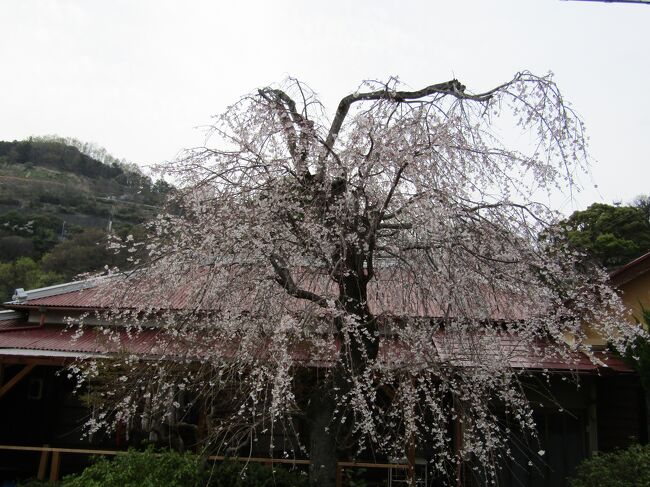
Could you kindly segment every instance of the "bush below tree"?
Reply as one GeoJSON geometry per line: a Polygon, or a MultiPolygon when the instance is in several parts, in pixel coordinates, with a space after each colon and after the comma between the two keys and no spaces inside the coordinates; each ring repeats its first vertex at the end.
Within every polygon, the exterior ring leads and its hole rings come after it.
{"type": "Polygon", "coordinates": [[[229,461],[206,466],[201,456],[189,452],[181,453],[169,450],[157,452],[150,447],[143,451],[131,450],[114,458],[97,457],[92,465],[79,474],[66,476],[61,482],[56,483],[28,480],[18,485],[22,487],[307,487],[307,477],[280,467],[274,468],[254,463],[233,462],[229,461]]]}
{"type": "Polygon", "coordinates": [[[650,445],[634,445],[624,450],[620,450],[610,453],[598,454],[584,461],[578,468],[575,476],[570,481],[570,487],[638,487],[650,485],[650,445]]]}

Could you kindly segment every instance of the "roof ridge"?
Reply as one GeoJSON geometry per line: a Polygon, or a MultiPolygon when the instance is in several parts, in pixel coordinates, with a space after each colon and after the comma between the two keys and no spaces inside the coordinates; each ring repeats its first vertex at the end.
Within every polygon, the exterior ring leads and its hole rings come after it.
{"type": "Polygon", "coordinates": [[[6,302],[5,304],[19,304],[34,299],[53,296],[82,290],[96,287],[99,281],[104,279],[101,277],[64,283],[25,291],[23,288],[17,288],[14,293],[11,301],[6,302]]]}
{"type": "Polygon", "coordinates": [[[648,272],[650,265],[650,251],[633,260],[609,273],[609,277],[612,284],[617,287],[623,285],[639,276],[648,272]]]}

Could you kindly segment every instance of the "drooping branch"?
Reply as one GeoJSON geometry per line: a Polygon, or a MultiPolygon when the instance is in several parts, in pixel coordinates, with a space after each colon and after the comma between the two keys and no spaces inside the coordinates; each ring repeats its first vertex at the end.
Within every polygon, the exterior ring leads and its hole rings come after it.
{"type": "Polygon", "coordinates": [[[509,201],[505,202],[495,203],[488,203],[478,204],[470,208],[466,208],[463,210],[469,213],[477,212],[483,209],[500,208],[509,207],[518,209],[526,213],[536,221],[543,224],[549,224],[541,218],[526,205],[519,204],[509,201]]]}
{"type": "Polygon", "coordinates": [[[406,222],[402,223],[380,223],[377,227],[377,229],[390,230],[408,230],[413,228],[413,227],[412,223],[406,222]]]}
{"type": "Polygon", "coordinates": [[[391,213],[383,213],[381,220],[383,222],[396,218],[410,206],[426,195],[425,193],[420,192],[413,195],[400,207],[391,213]]]}

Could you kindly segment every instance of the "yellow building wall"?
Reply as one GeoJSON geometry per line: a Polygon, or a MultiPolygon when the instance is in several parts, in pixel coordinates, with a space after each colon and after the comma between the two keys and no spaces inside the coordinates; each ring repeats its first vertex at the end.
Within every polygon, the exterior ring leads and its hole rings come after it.
{"type": "Polygon", "coordinates": [[[646,309],[650,309],[650,272],[647,272],[626,283],[619,286],[623,303],[627,306],[630,311],[628,318],[631,322],[635,323],[642,319],[641,310],[643,306],[646,309]]]}
{"type": "MultiPolygon", "coordinates": [[[[627,318],[631,323],[636,324],[642,320],[641,308],[650,309],[650,272],[646,272],[624,284],[617,286],[623,303],[629,310],[627,318]]],[[[583,328],[586,334],[586,338],[585,342],[589,345],[596,347],[603,347],[607,346],[607,342],[590,324],[585,323],[583,328]]],[[[567,336],[567,341],[572,342],[571,338],[567,336]]]]}

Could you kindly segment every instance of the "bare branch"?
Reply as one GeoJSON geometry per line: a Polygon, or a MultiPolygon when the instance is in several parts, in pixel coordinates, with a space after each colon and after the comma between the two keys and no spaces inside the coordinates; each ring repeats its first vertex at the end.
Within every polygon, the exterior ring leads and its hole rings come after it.
{"type": "Polygon", "coordinates": [[[311,125],[308,120],[298,112],[295,101],[281,89],[263,88],[258,91],[259,95],[274,106],[278,112],[287,136],[287,145],[295,164],[298,173],[302,178],[309,172],[305,162],[308,154],[308,141],[310,134],[311,125]],[[297,126],[299,130],[298,134],[296,130],[297,126]],[[300,150],[297,148],[300,143],[300,150]]]}
{"type": "Polygon", "coordinates": [[[270,261],[276,273],[276,280],[287,292],[289,294],[299,299],[303,299],[311,301],[322,307],[327,308],[329,307],[328,301],[315,293],[297,287],[291,273],[281,257],[275,254],[270,257],[270,261]]]}
{"type": "Polygon", "coordinates": [[[477,101],[482,102],[488,101],[497,90],[501,89],[503,85],[488,92],[476,95],[465,94],[465,86],[461,84],[458,80],[454,79],[447,82],[431,85],[419,90],[413,91],[392,91],[388,89],[373,92],[357,93],[351,94],[343,98],[339,104],[333,121],[326,139],[326,146],[333,147],[343,123],[347,115],[352,104],[362,101],[379,100],[391,100],[399,103],[404,101],[418,99],[435,94],[449,95],[457,98],[477,101]]]}

